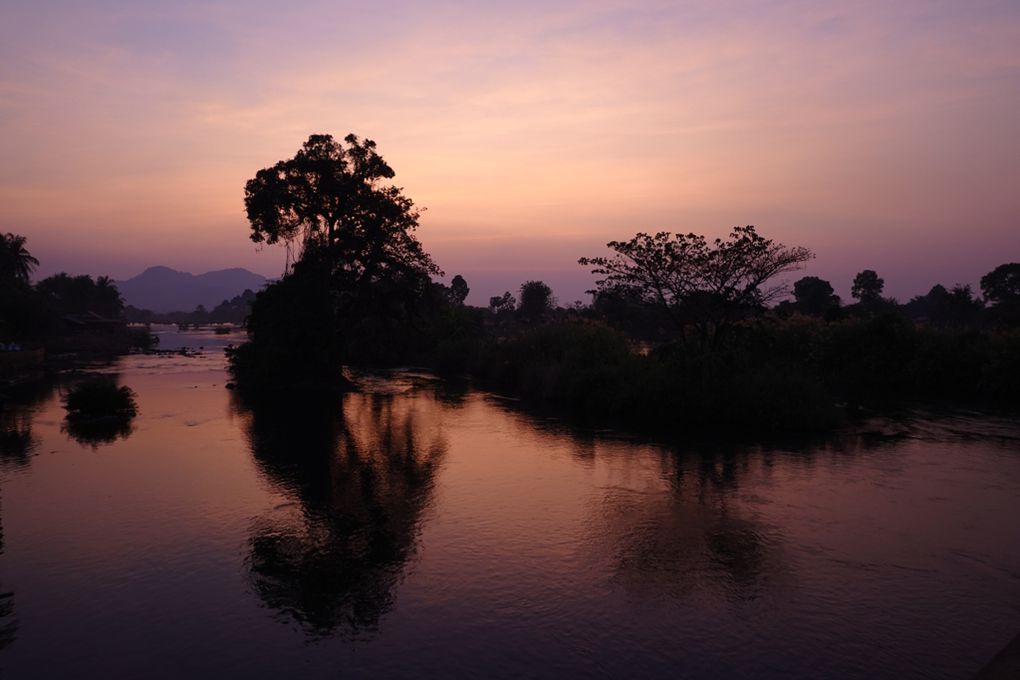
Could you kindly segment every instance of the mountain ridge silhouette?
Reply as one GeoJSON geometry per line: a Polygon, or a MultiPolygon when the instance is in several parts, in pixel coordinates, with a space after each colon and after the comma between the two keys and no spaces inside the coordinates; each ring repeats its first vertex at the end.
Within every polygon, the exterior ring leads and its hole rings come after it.
{"type": "Polygon", "coordinates": [[[270,280],[244,268],[237,267],[211,271],[201,274],[179,271],[163,265],[154,265],[135,276],[115,283],[127,305],[160,313],[193,310],[200,304],[210,309],[224,300],[240,295],[245,289],[258,290],[270,280]]]}

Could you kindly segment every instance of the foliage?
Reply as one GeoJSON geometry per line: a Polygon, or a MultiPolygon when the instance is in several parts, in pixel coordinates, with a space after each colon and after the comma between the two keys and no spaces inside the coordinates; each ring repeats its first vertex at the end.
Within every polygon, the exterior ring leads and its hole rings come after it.
{"type": "Polygon", "coordinates": [[[117,386],[115,380],[104,376],[86,380],[68,392],[63,399],[68,417],[76,419],[101,418],[110,416],[121,417],[133,417],[138,414],[134,391],[126,386],[117,386]]]}
{"type": "Polygon", "coordinates": [[[814,256],[807,248],[788,247],[758,235],[753,226],[735,227],[727,240],[717,239],[710,244],[703,235],[661,232],[651,236],[641,232],[628,242],[612,241],[606,245],[616,253],[610,257],[581,258],[578,263],[592,267],[593,273],[602,277],[596,283],[595,294],[623,286],[639,290],[644,299],[659,304],[678,329],[680,342],[688,342],[687,328],[693,326],[700,347],[705,350],[716,346],[725,329],[737,319],[774,301],[786,291],[785,285],[773,281],[778,275],[794,270],[814,256]]]}
{"type": "Polygon", "coordinates": [[[147,309],[138,309],[128,304],[124,309],[124,317],[128,322],[145,323],[202,324],[217,323],[223,323],[242,324],[248,316],[257,294],[250,289],[246,289],[239,295],[229,299],[225,299],[210,310],[200,304],[192,311],[178,311],[162,313],[156,313],[147,309]]]}
{"type": "Polygon", "coordinates": [[[641,290],[634,286],[619,285],[614,287],[608,287],[596,292],[590,312],[594,316],[631,337],[646,340],[664,340],[667,336],[664,330],[670,326],[670,321],[658,305],[646,299],[641,290]]]}
{"type": "Polygon", "coordinates": [[[980,285],[986,300],[992,303],[999,303],[1020,300],[1020,263],[1013,262],[1001,265],[981,278],[980,285]]]}
{"type": "Polygon", "coordinates": [[[452,278],[450,288],[450,301],[457,305],[463,305],[470,291],[466,281],[459,273],[452,278]]]}
{"type": "Polygon", "coordinates": [[[805,314],[813,316],[821,316],[831,309],[839,307],[840,299],[835,293],[829,282],[814,276],[806,276],[796,281],[793,288],[794,296],[798,310],[805,314]]]}
{"type": "Polygon", "coordinates": [[[29,283],[29,277],[39,263],[25,248],[26,238],[19,235],[9,233],[0,235],[0,342],[16,338],[20,339],[39,332],[45,325],[46,320],[38,296],[29,283]]]}
{"type": "Polygon", "coordinates": [[[851,292],[852,297],[858,300],[863,304],[878,303],[881,299],[881,295],[884,288],[884,279],[880,278],[874,270],[867,269],[858,273],[853,280],[851,292]]]}
{"type": "Polygon", "coordinates": [[[474,373],[480,384],[525,398],[529,403],[565,411],[582,420],[671,434],[719,432],[752,437],[768,432],[827,429],[839,422],[841,410],[887,407],[917,401],[943,400],[956,403],[1020,404],[1020,384],[1010,377],[1020,372],[1020,332],[984,332],[916,325],[895,314],[879,314],[833,322],[797,315],[782,317],[770,315],[737,323],[710,355],[678,342],[662,345],[645,355],[632,350],[624,336],[600,324],[568,322],[521,328],[512,337],[486,342],[474,373]]]}
{"type": "Polygon", "coordinates": [[[23,236],[10,233],[0,234],[0,285],[8,285],[12,283],[28,284],[31,274],[39,264],[38,260],[29,253],[25,246],[27,239],[23,236]]]}
{"type": "Polygon", "coordinates": [[[300,244],[300,257],[290,273],[257,295],[247,324],[251,347],[234,350],[231,363],[239,377],[272,374],[278,379],[312,380],[316,375],[334,381],[342,364],[352,361],[392,361],[419,334],[423,313],[433,306],[431,276],[442,274],[413,234],[420,214],[399,187],[379,183],[394,176],[392,168],[375,152],[375,143],[349,135],[340,143],[328,135],[312,135],[294,157],[258,172],[247,184],[245,202],[254,242],[300,244]]]}
{"type": "Polygon", "coordinates": [[[985,300],[991,304],[990,314],[992,321],[998,324],[1012,326],[1020,326],[1020,263],[1008,263],[999,266],[981,278],[980,284],[985,300]]]}
{"type": "Polygon", "coordinates": [[[520,285],[520,304],[517,312],[526,319],[533,320],[537,319],[551,311],[555,304],[551,288],[542,281],[530,280],[520,285]]]}
{"type": "Polygon", "coordinates": [[[973,296],[970,286],[958,284],[949,290],[937,283],[925,296],[916,296],[903,306],[903,313],[909,318],[938,327],[975,327],[981,319],[983,308],[981,301],[973,296]]]}
{"type": "MultiPolygon", "coordinates": [[[[675,342],[647,355],[636,354],[621,334],[597,323],[561,323],[528,328],[504,341],[487,344],[476,378],[484,385],[521,396],[531,404],[565,410],[581,420],[673,434],[703,432],[724,425],[731,434],[789,429],[812,429],[831,425],[836,413],[819,380],[799,367],[797,358],[781,359],[765,352],[747,352],[739,346],[708,356],[675,342]]],[[[736,342],[741,333],[734,332],[727,342],[736,342]]]]}
{"type": "Polygon", "coordinates": [[[393,178],[395,171],[376,153],[376,142],[350,134],[339,143],[330,135],[311,135],[294,157],[259,171],[245,186],[245,206],[252,230],[251,237],[254,242],[298,244],[304,255],[311,246],[319,250],[315,257],[327,259],[337,269],[343,270],[354,283],[383,276],[389,270],[418,275],[441,274],[412,233],[418,226],[419,213],[399,187],[380,184],[380,180],[393,178]]]}
{"type": "Polygon", "coordinates": [[[91,312],[107,318],[119,318],[123,315],[124,305],[117,287],[109,277],[101,276],[94,280],[88,275],[71,276],[66,273],[60,273],[40,281],[36,287],[50,311],[58,316],[91,312]]]}
{"type": "Polygon", "coordinates": [[[498,315],[503,315],[511,313],[517,308],[517,300],[508,290],[501,296],[494,296],[490,298],[489,305],[490,311],[498,315]]]}
{"type": "Polygon", "coordinates": [[[129,435],[132,429],[132,421],[138,413],[135,393],[128,386],[117,386],[115,378],[108,376],[101,376],[88,379],[71,389],[63,398],[66,411],[65,431],[80,443],[96,447],[99,443],[112,442],[117,438],[129,435]]]}
{"type": "Polygon", "coordinates": [[[303,271],[300,262],[295,272],[257,293],[247,321],[248,336],[251,340],[228,353],[235,376],[240,382],[269,387],[305,381],[340,380],[338,360],[340,351],[331,291],[322,280],[303,271]]]}

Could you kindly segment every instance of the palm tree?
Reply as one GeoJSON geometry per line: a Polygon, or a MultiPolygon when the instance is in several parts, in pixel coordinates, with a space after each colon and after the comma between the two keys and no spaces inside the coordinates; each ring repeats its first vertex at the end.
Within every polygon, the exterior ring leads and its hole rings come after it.
{"type": "Polygon", "coordinates": [[[123,313],[123,300],[113,280],[106,276],[100,276],[96,278],[95,291],[95,306],[101,315],[113,318],[118,317],[123,313]]]}
{"type": "Polygon", "coordinates": [[[12,280],[23,283],[27,283],[31,274],[39,264],[38,260],[29,253],[25,247],[26,237],[10,233],[0,235],[0,280],[12,280]]]}

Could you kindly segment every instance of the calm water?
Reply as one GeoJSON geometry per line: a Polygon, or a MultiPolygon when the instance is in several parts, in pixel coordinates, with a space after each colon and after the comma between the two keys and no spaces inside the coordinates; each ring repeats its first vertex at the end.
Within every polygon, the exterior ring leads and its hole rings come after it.
{"type": "Polygon", "coordinates": [[[137,392],[140,412],[126,432],[80,440],[66,430],[60,397],[77,378],[22,396],[23,407],[5,412],[0,484],[0,669],[5,677],[567,677],[968,678],[1020,630],[1020,427],[1011,421],[973,416],[871,422],[854,433],[796,448],[659,447],[604,433],[584,433],[526,415],[498,398],[409,373],[365,379],[367,391],[317,406],[245,404],[226,388],[220,352],[192,337],[188,344],[208,348],[200,357],[136,356],[107,369],[137,392]]]}

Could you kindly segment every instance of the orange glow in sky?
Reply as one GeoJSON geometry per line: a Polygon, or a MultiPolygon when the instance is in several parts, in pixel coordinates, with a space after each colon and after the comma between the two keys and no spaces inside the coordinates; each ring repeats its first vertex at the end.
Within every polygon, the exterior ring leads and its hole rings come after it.
{"type": "Polygon", "coordinates": [[[426,209],[418,237],[448,274],[464,273],[477,303],[528,278],[545,278],[564,303],[580,297],[589,279],[575,261],[637,231],[694,231],[718,237],[737,224],[755,224],[764,235],[817,252],[808,272],[828,278],[845,297],[855,271],[878,269],[891,294],[906,298],[935,284],[972,283],[999,263],[1020,259],[1020,3],[1002,2],[628,2],[618,1],[482,3],[469,2],[279,3],[220,0],[216,2],[7,2],[0,14],[0,230],[24,234],[45,275],[62,270],[127,278],[156,263],[195,272],[239,265],[275,277],[284,265],[280,250],[255,251],[242,210],[243,183],[261,168],[292,155],[311,132],[374,138],[409,196],[426,209]]]}

